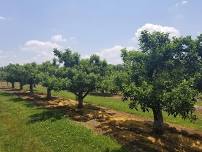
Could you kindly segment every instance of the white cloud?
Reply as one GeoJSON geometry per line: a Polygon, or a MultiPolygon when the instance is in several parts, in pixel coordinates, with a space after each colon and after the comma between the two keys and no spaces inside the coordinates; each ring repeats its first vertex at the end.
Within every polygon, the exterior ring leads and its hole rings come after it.
{"type": "Polygon", "coordinates": [[[184,5],[188,3],[188,1],[187,0],[183,0],[182,3],[184,5]]]}
{"type": "Polygon", "coordinates": [[[180,36],[180,33],[176,28],[172,27],[159,25],[155,24],[150,24],[148,23],[144,25],[138,29],[137,30],[135,34],[136,37],[138,38],[140,35],[142,31],[147,30],[149,32],[153,32],[157,31],[165,33],[169,33],[170,35],[170,37],[177,36],[177,37],[180,36]]]}
{"type": "Polygon", "coordinates": [[[21,47],[22,52],[23,51],[26,51],[26,53],[31,54],[33,54],[31,59],[30,60],[37,62],[41,62],[46,60],[50,60],[54,57],[53,50],[55,48],[62,48],[62,46],[57,42],[62,39],[59,38],[62,38],[63,40],[63,38],[59,36],[60,37],[53,36],[52,35],[51,40],[47,41],[33,40],[29,40],[24,43],[23,47],[21,47]],[[54,39],[58,41],[56,42],[57,41],[52,41],[52,38],[56,38],[54,39]]]}
{"type": "Polygon", "coordinates": [[[58,35],[54,35],[51,37],[51,41],[56,42],[65,42],[67,40],[64,38],[63,37],[61,34],[56,34],[58,35]]]}
{"type": "Polygon", "coordinates": [[[189,1],[187,0],[181,0],[181,1],[176,3],[175,6],[177,7],[185,5],[189,3],[189,1]]]}
{"type": "Polygon", "coordinates": [[[6,20],[6,18],[2,16],[0,16],[0,20],[6,20]]]}
{"type": "Polygon", "coordinates": [[[49,49],[58,48],[60,47],[57,43],[48,41],[31,40],[27,41],[26,41],[24,45],[23,49],[29,49],[39,51],[43,51],[44,49],[44,51],[49,49]]]}
{"type": "Polygon", "coordinates": [[[119,50],[123,49],[123,46],[119,45],[115,45],[117,46],[113,46],[112,48],[108,48],[104,49],[99,52],[95,53],[98,55],[103,59],[105,59],[110,63],[117,64],[121,63],[121,59],[120,54],[121,56],[121,51],[119,50]]]}
{"type": "Polygon", "coordinates": [[[44,41],[35,39],[27,40],[22,46],[15,50],[1,50],[0,48],[0,66],[8,65],[10,63],[20,63],[20,64],[33,62],[40,63],[45,62],[43,61],[51,60],[54,56],[53,52],[53,48],[60,48],[58,49],[67,48],[73,48],[71,47],[73,44],[75,40],[76,42],[76,37],[71,37],[67,39],[64,38],[61,34],[57,34],[52,36],[47,40],[44,41]],[[64,42],[65,40],[66,42],[65,44],[64,44],[60,42],[64,42]],[[70,47],[66,45],[67,42],[70,47]]]}
{"type": "MultiPolygon", "coordinates": [[[[113,64],[120,64],[122,63],[121,54],[121,49],[126,48],[129,50],[134,50],[135,48],[131,46],[132,47],[125,47],[120,45],[116,45],[111,48],[107,48],[95,53],[95,54],[99,55],[102,59],[106,59],[108,63],[113,64]]],[[[88,57],[87,55],[86,57],[88,57]]]]}

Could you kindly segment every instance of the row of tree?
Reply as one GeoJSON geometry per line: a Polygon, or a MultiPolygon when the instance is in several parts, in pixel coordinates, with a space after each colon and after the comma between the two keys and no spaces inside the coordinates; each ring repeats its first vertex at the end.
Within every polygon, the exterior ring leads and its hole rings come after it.
{"type": "Polygon", "coordinates": [[[22,65],[18,64],[10,64],[0,69],[0,77],[1,81],[6,81],[11,83],[13,88],[16,81],[20,84],[20,89],[22,89],[24,85],[28,84],[29,86],[30,93],[33,94],[33,89],[36,84],[40,84],[47,88],[47,98],[51,98],[51,91],[53,90],[58,91],[63,90],[67,90],[75,94],[77,98],[78,102],[78,108],[83,108],[83,99],[91,92],[95,92],[115,94],[119,92],[121,85],[119,80],[121,79],[119,75],[114,73],[116,73],[123,70],[122,66],[118,65],[117,66],[113,65],[108,65],[106,61],[100,59],[98,55],[93,55],[88,59],[81,59],[79,54],[72,52],[69,48],[64,51],[59,51],[58,49],[54,49],[55,58],[51,61],[48,61],[41,64],[31,63],[26,64],[22,65]]]}
{"type": "Polygon", "coordinates": [[[156,133],[163,133],[163,110],[169,114],[167,115],[180,116],[183,118],[195,119],[194,110],[195,110],[194,106],[198,92],[202,90],[202,34],[195,39],[189,36],[177,38],[170,38],[168,34],[157,32],[150,33],[146,31],[143,31],[139,39],[140,51],[130,51],[123,49],[121,54],[123,61],[123,65],[109,65],[105,60],[101,60],[96,54],[87,59],[81,59],[80,54],[72,52],[69,48],[64,51],[54,49],[55,57],[53,61],[49,61],[39,65],[35,63],[21,65],[17,64],[11,64],[0,69],[0,79],[11,83],[14,88],[14,82],[19,82],[21,90],[24,84],[29,84],[30,88],[30,93],[33,93],[33,89],[34,85],[39,83],[43,86],[47,88],[47,97],[50,98],[52,90],[68,90],[76,95],[78,102],[78,108],[83,108],[83,99],[91,92],[112,93],[122,93],[124,100],[130,101],[130,108],[140,109],[141,108],[143,112],[151,110],[153,112],[154,122],[153,128],[156,133]]]}

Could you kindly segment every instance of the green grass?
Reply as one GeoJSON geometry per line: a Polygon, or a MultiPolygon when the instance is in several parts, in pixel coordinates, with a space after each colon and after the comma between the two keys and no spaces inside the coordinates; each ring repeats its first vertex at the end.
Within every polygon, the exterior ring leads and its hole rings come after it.
{"type": "MultiPolygon", "coordinates": [[[[145,112],[145,113],[140,110],[137,111],[133,109],[129,109],[128,104],[129,103],[121,101],[121,99],[117,99],[110,97],[106,97],[89,95],[83,100],[87,103],[110,108],[114,109],[118,111],[130,113],[141,117],[152,119],[153,117],[152,113],[150,112],[145,112]]],[[[196,114],[198,118],[195,122],[191,122],[190,120],[184,120],[179,117],[175,118],[171,116],[168,116],[165,112],[164,114],[164,118],[165,122],[171,123],[174,124],[181,125],[181,126],[195,129],[199,131],[202,131],[202,115],[198,113],[196,113],[196,114]]],[[[74,94],[71,93],[66,91],[62,91],[58,92],[53,92],[53,95],[62,97],[72,99],[74,100],[75,98],[74,94]]],[[[39,86],[38,85],[35,91],[41,93],[46,93],[46,91],[43,87],[39,86]]]]}
{"type": "Polygon", "coordinates": [[[202,106],[202,101],[199,102],[198,101],[196,105],[198,106],[202,106]]]}
{"type": "Polygon", "coordinates": [[[37,107],[32,104],[15,96],[12,96],[5,93],[0,93],[0,152],[92,152],[101,152],[114,151],[112,152],[124,151],[118,143],[109,137],[95,134],[90,130],[65,117],[63,112],[59,110],[52,110],[44,109],[41,107],[37,107]]]}
{"type": "Polygon", "coordinates": [[[201,93],[198,99],[198,102],[195,104],[198,106],[202,106],[202,95],[201,93]]]}

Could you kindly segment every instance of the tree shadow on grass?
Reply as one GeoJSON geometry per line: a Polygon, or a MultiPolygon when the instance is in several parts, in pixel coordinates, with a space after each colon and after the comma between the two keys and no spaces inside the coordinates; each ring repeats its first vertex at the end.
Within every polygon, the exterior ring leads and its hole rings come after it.
{"type": "Polygon", "coordinates": [[[103,123],[99,126],[97,127],[105,129],[105,135],[109,135],[116,139],[117,141],[126,147],[129,151],[134,152],[138,151],[139,152],[143,152],[147,151],[151,152],[156,151],[169,151],[173,152],[177,151],[194,152],[200,152],[202,147],[202,138],[200,135],[191,133],[187,131],[183,130],[177,130],[177,129],[166,124],[165,127],[165,133],[161,136],[156,135],[152,131],[152,122],[150,121],[143,121],[128,120],[124,121],[114,121],[103,123]]]}
{"type": "Polygon", "coordinates": [[[61,108],[57,108],[47,109],[40,113],[34,114],[30,116],[30,121],[29,119],[28,123],[33,123],[41,121],[51,120],[52,121],[59,120],[63,118],[64,118],[64,117],[66,113],[66,108],[64,107],[59,107],[61,108]]]}
{"type": "Polygon", "coordinates": [[[114,94],[106,93],[101,93],[97,92],[99,93],[95,92],[91,92],[90,95],[97,96],[108,97],[112,97],[113,95],[114,94]]]}
{"type": "Polygon", "coordinates": [[[53,121],[61,119],[67,117],[72,120],[79,122],[85,122],[85,126],[87,123],[87,128],[89,123],[94,123],[93,129],[96,131],[101,131],[102,134],[112,137],[118,141],[122,146],[121,150],[114,150],[114,152],[123,151],[126,149],[132,152],[142,152],[149,151],[147,152],[164,151],[183,151],[188,152],[201,151],[200,147],[202,146],[202,138],[199,134],[194,134],[184,130],[178,130],[175,128],[165,124],[165,134],[161,136],[158,136],[152,132],[152,121],[140,121],[132,120],[118,121],[112,120],[109,118],[115,114],[113,113],[107,113],[104,109],[92,106],[93,105],[86,105],[84,109],[79,111],[75,109],[75,107],[68,106],[56,108],[49,108],[41,113],[30,116],[30,120],[29,123],[34,123],[40,121],[50,120],[53,121]]]}
{"type": "MultiPolygon", "coordinates": [[[[80,110],[76,109],[76,106],[68,106],[52,107],[44,108],[45,110],[40,113],[35,114],[30,116],[30,120],[29,123],[34,123],[40,121],[45,121],[50,119],[54,120],[58,120],[63,118],[66,117],[71,119],[72,120],[80,122],[86,122],[91,120],[96,119],[100,117],[99,114],[105,111],[100,108],[89,105],[86,105],[84,109],[80,110]]],[[[101,122],[101,119],[100,120],[101,122]]]]}

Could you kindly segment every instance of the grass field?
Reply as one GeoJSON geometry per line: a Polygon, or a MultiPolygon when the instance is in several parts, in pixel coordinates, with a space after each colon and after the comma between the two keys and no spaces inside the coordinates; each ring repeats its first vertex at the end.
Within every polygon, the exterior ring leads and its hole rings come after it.
{"type": "MultiPolygon", "coordinates": [[[[162,137],[156,136],[151,132],[151,125],[148,124],[149,120],[145,123],[140,121],[120,121],[114,122],[112,118],[111,121],[105,121],[98,126],[104,131],[108,126],[109,130],[106,134],[102,135],[94,129],[90,130],[85,120],[84,122],[77,119],[77,111],[75,116],[72,112],[71,109],[65,106],[54,108],[45,108],[42,104],[37,104],[38,99],[44,103],[44,98],[38,98],[32,99],[27,97],[28,94],[20,95],[21,93],[17,91],[16,94],[19,93],[20,97],[14,95],[9,93],[0,93],[0,152],[43,152],[66,151],[75,152],[79,151],[86,152],[96,151],[105,152],[112,152],[133,151],[134,147],[142,150],[140,151],[150,151],[174,149],[185,151],[197,151],[202,149],[202,139],[190,130],[179,132],[175,130],[167,128],[164,135],[162,137]],[[24,96],[26,100],[21,99],[24,96]]],[[[151,113],[132,110],[128,108],[128,103],[122,102],[120,98],[108,97],[89,95],[85,100],[86,103],[103,106],[133,114],[141,119],[142,118],[152,119],[152,115],[151,113]]],[[[202,115],[198,113],[197,114],[199,118],[194,124],[189,121],[178,118],[169,117],[164,113],[165,118],[167,122],[180,125],[181,127],[192,128],[200,132],[202,131],[201,127],[202,125],[202,115]]],[[[75,99],[74,94],[64,91],[53,92],[53,96],[58,96],[66,98],[75,99]]],[[[45,88],[38,86],[34,89],[36,93],[45,93],[45,88]]],[[[82,116],[92,115],[87,112],[80,115],[82,116]]],[[[127,115],[128,114],[120,113],[122,117],[127,115]]],[[[99,121],[94,118],[92,122],[99,121]]],[[[100,117],[101,122],[104,120],[100,117]]],[[[90,105],[86,105],[85,108],[89,106],[90,105]]]]}
{"type": "Polygon", "coordinates": [[[49,113],[48,118],[44,119],[48,115],[44,115],[45,111],[47,113],[47,109],[36,107],[32,104],[14,96],[9,95],[5,93],[0,93],[0,152],[92,152],[105,152],[112,151],[114,152],[125,151],[116,141],[106,136],[98,135],[95,134],[90,130],[70,120],[59,113],[49,113]],[[41,117],[41,119],[34,119],[36,115],[41,117]]]}
{"type": "MultiPolygon", "coordinates": [[[[121,101],[121,99],[120,99],[109,97],[95,96],[89,95],[83,100],[87,103],[93,104],[114,109],[118,111],[121,111],[133,114],[146,118],[150,118],[152,119],[153,117],[151,112],[145,112],[145,113],[140,110],[136,111],[137,110],[129,109],[128,107],[128,103],[126,102],[121,101]]],[[[164,118],[166,122],[183,126],[183,127],[192,128],[199,131],[202,131],[202,114],[200,113],[196,113],[196,114],[198,118],[195,122],[190,122],[190,120],[184,120],[178,117],[176,118],[169,116],[165,113],[164,114],[164,118]]],[[[65,91],[61,91],[59,92],[53,92],[53,95],[71,99],[75,99],[74,93],[73,95],[72,93],[65,91]]],[[[46,89],[40,86],[36,86],[38,87],[35,90],[36,92],[41,93],[46,93],[46,89]]]]}

